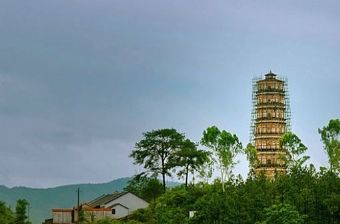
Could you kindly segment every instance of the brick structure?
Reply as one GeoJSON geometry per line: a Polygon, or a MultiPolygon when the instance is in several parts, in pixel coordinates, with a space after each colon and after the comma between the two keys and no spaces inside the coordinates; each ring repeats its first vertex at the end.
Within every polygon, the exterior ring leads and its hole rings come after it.
{"type": "Polygon", "coordinates": [[[287,81],[279,78],[275,74],[270,71],[264,78],[254,80],[253,87],[253,104],[251,141],[254,145],[257,151],[258,163],[255,169],[256,175],[263,173],[269,178],[273,178],[276,172],[279,173],[286,173],[285,165],[281,155],[285,153],[279,146],[279,140],[282,135],[290,129],[290,117],[289,100],[287,88],[287,81]]]}

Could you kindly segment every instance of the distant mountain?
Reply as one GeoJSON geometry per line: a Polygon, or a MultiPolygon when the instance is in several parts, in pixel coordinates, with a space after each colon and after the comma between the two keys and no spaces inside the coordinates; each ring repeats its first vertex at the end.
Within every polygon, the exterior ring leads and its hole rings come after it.
{"type": "Polygon", "coordinates": [[[13,208],[15,208],[16,200],[24,198],[30,202],[30,209],[29,213],[30,217],[30,221],[34,224],[40,224],[46,219],[52,217],[51,210],[53,208],[71,208],[77,204],[77,195],[76,191],[79,186],[80,190],[80,202],[87,202],[103,194],[111,193],[115,191],[122,191],[130,178],[120,178],[107,183],[95,184],[83,184],[59,186],[59,187],[43,189],[39,189],[23,187],[17,187],[9,188],[4,186],[0,186],[0,200],[5,202],[13,208]]]}

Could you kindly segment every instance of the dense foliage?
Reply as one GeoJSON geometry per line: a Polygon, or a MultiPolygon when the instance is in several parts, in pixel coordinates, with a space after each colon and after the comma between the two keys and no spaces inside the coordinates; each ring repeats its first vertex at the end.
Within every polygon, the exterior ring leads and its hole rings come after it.
{"type": "Polygon", "coordinates": [[[242,151],[242,145],[237,136],[224,130],[220,130],[215,126],[210,126],[203,132],[203,136],[201,140],[201,144],[207,147],[211,152],[212,157],[212,161],[217,165],[217,168],[220,172],[220,179],[222,183],[222,190],[225,190],[224,185],[225,181],[229,178],[232,172],[232,169],[235,164],[234,160],[237,154],[242,151]]]}
{"type": "Polygon", "coordinates": [[[4,202],[0,201],[0,224],[2,224],[13,223],[14,219],[14,214],[12,210],[8,207],[6,205],[4,202]]]}
{"type": "Polygon", "coordinates": [[[318,172],[312,164],[308,164],[308,157],[304,154],[308,149],[294,133],[289,132],[282,136],[280,143],[281,148],[287,152],[284,159],[287,169],[287,174],[278,174],[272,180],[262,176],[255,177],[253,171],[258,162],[255,148],[250,144],[243,150],[237,136],[224,130],[220,131],[217,127],[213,126],[204,131],[201,143],[210,151],[208,163],[197,165],[208,172],[211,166],[221,171],[221,176],[212,183],[204,181],[195,184],[191,183],[187,187],[181,186],[169,189],[150,204],[149,208],[135,212],[123,221],[134,221],[138,223],[163,224],[184,224],[189,223],[216,224],[226,224],[230,223],[245,224],[303,224],[340,223],[340,179],[339,175],[340,159],[340,123],[338,119],[330,121],[328,125],[319,130],[324,147],[329,159],[330,169],[322,168],[318,172]],[[245,153],[249,162],[250,168],[249,175],[246,180],[239,176],[233,176],[232,169],[235,155],[241,152],[245,153]]]}
{"type": "Polygon", "coordinates": [[[0,224],[31,224],[31,223],[28,219],[27,212],[29,204],[28,200],[22,199],[21,199],[17,201],[15,211],[11,211],[13,210],[4,203],[5,202],[0,201],[0,224]]]}
{"type": "Polygon", "coordinates": [[[100,224],[107,224],[130,223],[138,224],[142,223],[157,224],[189,224],[193,223],[212,224],[297,224],[307,223],[309,224],[340,223],[340,179],[337,175],[330,171],[324,170],[318,172],[312,165],[295,167],[286,175],[277,176],[274,181],[262,176],[256,178],[250,177],[245,180],[238,176],[232,176],[225,184],[225,190],[223,193],[222,183],[217,180],[211,184],[203,183],[191,184],[186,188],[184,185],[168,189],[164,194],[159,197],[146,209],[139,210],[123,220],[117,221],[101,221],[100,224]],[[189,213],[194,214],[193,217],[189,218],[189,213]]]}
{"type": "Polygon", "coordinates": [[[149,202],[154,201],[163,193],[163,186],[160,182],[156,177],[149,177],[141,174],[139,175],[135,175],[130,181],[129,180],[127,185],[124,189],[125,191],[133,193],[143,199],[149,202]]]}
{"type": "Polygon", "coordinates": [[[155,130],[149,132],[143,133],[144,138],[135,145],[136,150],[133,150],[129,156],[133,158],[136,164],[143,165],[146,170],[153,175],[162,175],[163,190],[165,191],[166,187],[166,176],[171,176],[171,170],[178,165],[174,163],[173,156],[180,150],[185,138],[183,134],[179,133],[174,129],[161,129],[155,130]]]}
{"type": "Polygon", "coordinates": [[[330,169],[331,171],[335,172],[340,173],[340,120],[338,119],[333,119],[329,121],[328,125],[324,126],[322,129],[318,129],[321,136],[322,141],[324,144],[324,148],[327,153],[329,159],[330,169]]]}
{"type": "Polygon", "coordinates": [[[216,180],[213,184],[200,183],[186,187],[182,186],[169,189],[145,210],[141,210],[130,216],[129,221],[133,220],[144,223],[191,223],[216,224],[223,223],[252,224],[256,223],[260,224],[271,223],[307,223],[311,224],[326,223],[340,223],[340,177],[329,171],[325,171],[317,172],[312,165],[301,167],[295,167],[288,175],[277,176],[273,182],[264,177],[254,178],[250,177],[244,181],[241,177],[232,176],[225,184],[225,191],[222,190],[222,183],[216,180]],[[191,210],[194,215],[192,218],[188,218],[191,210]]]}

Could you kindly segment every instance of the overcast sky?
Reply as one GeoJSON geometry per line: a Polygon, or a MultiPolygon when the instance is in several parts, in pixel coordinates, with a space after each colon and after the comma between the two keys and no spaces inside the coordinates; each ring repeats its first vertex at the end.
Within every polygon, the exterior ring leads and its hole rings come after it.
{"type": "MultiPolygon", "coordinates": [[[[237,134],[245,146],[249,139],[252,79],[271,71],[288,78],[292,112],[292,128],[309,148],[310,161],[317,166],[327,166],[327,160],[317,130],[333,118],[340,118],[340,1],[227,1],[173,0],[169,1],[95,0],[36,0],[30,1],[0,0],[0,185],[15,186],[49,187],[71,183],[106,182],[121,177],[134,175],[140,170],[128,157],[136,142],[141,139],[143,132],[160,128],[175,128],[194,141],[199,141],[204,129],[212,124],[237,134]]],[[[234,172],[247,175],[248,165],[242,156],[234,172]]]]}

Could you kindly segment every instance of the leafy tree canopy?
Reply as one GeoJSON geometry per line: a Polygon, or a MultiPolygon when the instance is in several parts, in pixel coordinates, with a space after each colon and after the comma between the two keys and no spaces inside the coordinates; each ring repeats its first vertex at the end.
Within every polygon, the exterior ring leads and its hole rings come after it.
{"type": "Polygon", "coordinates": [[[16,204],[15,215],[15,224],[30,224],[30,222],[26,219],[28,218],[27,213],[27,209],[29,205],[29,202],[27,200],[23,199],[19,199],[16,204]]]}
{"type": "Polygon", "coordinates": [[[0,201],[0,224],[4,224],[13,223],[14,219],[14,214],[10,208],[6,206],[6,204],[4,202],[0,201]]]}
{"type": "Polygon", "coordinates": [[[304,222],[304,216],[300,215],[298,211],[292,206],[289,204],[275,204],[268,208],[264,209],[265,215],[265,219],[261,222],[257,222],[257,224],[303,224],[304,222]]]}
{"type": "Polygon", "coordinates": [[[177,172],[177,176],[180,177],[184,177],[185,179],[185,186],[189,185],[188,184],[188,177],[190,172],[193,176],[195,171],[199,171],[205,164],[209,162],[209,153],[206,151],[197,149],[197,144],[196,144],[188,139],[186,139],[183,143],[181,149],[175,154],[173,159],[178,162],[177,166],[179,167],[179,171],[177,172]]]}
{"type": "Polygon", "coordinates": [[[152,176],[151,178],[147,176],[142,174],[136,175],[129,181],[127,186],[124,189],[124,190],[135,194],[140,197],[149,202],[153,201],[162,194],[163,190],[163,186],[162,185],[157,178],[157,177],[152,176]]]}
{"type": "Polygon", "coordinates": [[[185,138],[183,134],[179,133],[174,129],[159,129],[144,133],[144,138],[136,144],[135,148],[130,155],[135,161],[135,164],[143,165],[146,170],[156,176],[159,174],[162,174],[163,186],[165,192],[166,186],[165,176],[171,176],[171,169],[177,166],[176,161],[170,160],[174,153],[179,150],[185,138]]]}
{"type": "Polygon", "coordinates": [[[254,170],[256,167],[259,161],[258,160],[257,155],[257,151],[255,147],[255,146],[250,143],[249,143],[245,149],[245,151],[244,151],[246,155],[247,159],[249,162],[250,172],[254,172],[254,170]]]}
{"type": "Polygon", "coordinates": [[[329,121],[328,125],[323,127],[323,128],[318,130],[320,135],[321,135],[321,139],[324,145],[324,148],[327,153],[330,165],[330,171],[339,173],[340,171],[340,120],[338,119],[333,119],[329,121]]]}
{"type": "Polygon", "coordinates": [[[294,166],[301,166],[309,157],[305,156],[301,158],[299,158],[299,156],[307,151],[307,147],[305,146],[297,135],[291,132],[287,132],[280,138],[279,143],[281,148],[287,153],[284,157],[285,162],[288,168],[290,169],[294,166]]]}
{"type": "Polygon", "coordinates": [[[242,145],[237,136],[224,130],[220,131],[216,126],[210,126],[203,132],[203,136],[201,140],[201,144],[209,148],[214,156],[214,158],[218,165],[218,169],[220,170],[221,174],[222,189],[224,190],[224,183],[227,177],[230,176],[232,167],[235,163],[234,159],[236,155],[242,151],[242,145]]]}

